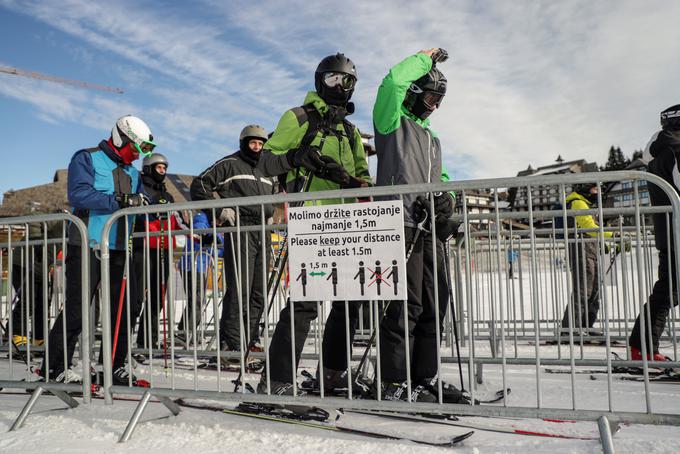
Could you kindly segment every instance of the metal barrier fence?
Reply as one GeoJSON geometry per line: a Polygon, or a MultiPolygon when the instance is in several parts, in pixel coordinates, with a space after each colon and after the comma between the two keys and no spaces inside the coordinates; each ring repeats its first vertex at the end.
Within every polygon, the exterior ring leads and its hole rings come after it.
{"type": "Polygon", "coordinates": [[[23,410],[10,430],[21,427],[33,404],[46,389],[73,408],[79,404],[66,392],[80,392],[86,404],[91,398],[90,377],[90,297],[88,290],[90,279],[89,253],[87,247],[70,247],[73,258],[67,255],[67,230],[70,222],[70,240],[88,245],[87,227],[78,218],[66,213],[52,214],[0,219],[3,236],[0,246],[0,275],[4,286],[0,298],[0,323],[1,327],[0,350],[7,361],[0,369],[0,387],[36,390],[31,397],[29,406],[23,410]],[[67,346],[65,342],[67,329],[76,329],[82,333],[77,363],[72,362],[67,352],[76,348],[75,344],[67,346]],[[71,301],[66,300],[67,292],[63,277],[66,272],[81,284],[71,291],[71,301]],[[57,317],[57,313],[68,311],[69,317],[57,317]],[[52,326],[53,336],[47,336],[54,319],[58,322],[52,326]],[[80,262],[70,270],[73,262],[80,262]],[[51,370],[46,364],[54,365],[51,370]]]}
{"type": "MultiPolygon", "coordinates": [[[[678,367],[676,333],[677,311],[673,311],[663,342],[673,344],[672,362],[660,363],[647,360],[649,326],[642,322],[642,361],[630,361],[628,351],[617,360],[611,352],[624,344],[654,282],[654,268],[658,262],[654,239],[644,215],[680,211],[680,198],[668,183],[649,173],[627,172],[494,179],[255,197],[134,208],[117,211],[104,227],[101,248],[101,337],[102,389],[107,403],[112,403],[115,394],[145,394],[122,439],[130,436],[151,394],[161,399],[173,412],[178,411],[167,397],[199,398],[278,403],[300,403],[338,408],[412,410],[472,415],[596,419],[602,416],[634,422],[679,424],[680,415],[652,396],[649,367],[678,367]],[[463,225],[455,244],[430,241],[423,247],[431,259],[431,287],[434,339],[443,339],[440,349],[435,341],[433,387],[438,402],[411,402],[420,384],[411,342],[404,342],[405,376],[402,401],[385,401],[382,386],[386,351],[380,350],[388,326],[385,317],[387,304],[382,301],[289,303],[290,280],[285,269],[288,249],[286,226],[267,223],[265,205],[328,201],[353,202],[356,197],[372,197],[376,200],[407,198],[454,190],[463,202],[462,214],[452,217],[463,225]],[[557,186],[563,201],[569,184],[592,182],[603,183],[622,180],[647,181],[660,187],[669,197],[672,207],[601,208],[581,211],[532,209],[531,200],[526,212],[499,211],[499,190],[514,187],[557,186]],[[602,330],[602,336],[578,330],[572,294],[589,276],[573,276],[574,263],[586,260],[584,250],[593,246],[602,306],[595,329],[602,330]],[[330,359],[342,368],[347,398],[325,396],[326,373],[318,374],[318,396],[299,396],[297,386],[291,387],[292,395],[274,395],[272,374],[290,373],[291,384],[303,379],[297,372],[327,367],[330,359]],[[492,406],[445,403],[443,380],[456,384],[458,377],[473,401],[492,386],[513,390],[501,404],[492,406]],[[632,216],[633,225],[600,226],[592,240],[581,235],[589,231],[567,227],[569,217],[593,213],[601,220],[608,216],[632,216]],[[115,221],[139,227],[123,251],[111,251],[107,238],[115,221]],[[495,202],[489,214],[471,213],[466,204],[466,191],[490,189],[495,202]],[[613,381],[614,366],[642,366],[644,383],[623,384],[613,381]],[[363,376],[374,375],[374,399],[358,398],[357,367],[363,376]],[[582,395],[579,368],[601,367],[604,380],[590,380],[588,393],[582,395]],[[545,373],[545,366],[565,366],[570,379],[557,382],[545,373]],[[220,211],[233,207],[236,227],[217,227],[220,211]],[[196,228],[193,217],[202,210],[211,218],[211,228],[196,228]],[[562,217],[563,229],[538,227],[536,221],[562,217]],[[125,283],[112,295],[112,261],[125,283]],[[516,249],[518,253],[511,277],[506,253],[516,249]],[[470,231],[473,220],[488,221],[485,231],[470,231]],[[614,397],[625,384],[628,394],[635,391],[623,403],[614,397]],[[132,372],[150,383],[151,389],[137,387],[132,372]],[[282,327],[294,327],[303,319],[303,330],[274,333],[282,327]],[[607,255],[606,248],[618,245],[622,253],[607,255]],[[616,239],[604,239],[604,231],[618,231],[616,239]],[[516,220],[526,220],[526,230],[516,230],[516,220]],[[568,400],[553,398],[571,389],[568,400]],[[250,217],[242,217],[240,208],[249,208],[250,217]],[[451,260],[436,260],[450,250],[451,260]],[[560,326],[565,309],[566,330],[560,326]],[[309,338],[301,340],[309,323],[309,338]],[[587,346],[594,341],[604,344],[600,347],[587,346]],[[330,349],[326,336],[336,341],[330,349]],[[254,371],[253,359],[263,371],[254,371]],[[261,393],[251,392],[261,383],[261,393]],[[323,354],[329,348],[336,356],[323,354]]],[[[406,301],[394,301],[389,304],[400,318],[394,319],[408,340],[409,307],[406,301]]],[[[677,218],[667,216],[668,231],[680,232],[677,218]]],[[[438,224],[422,237],[437,238],[438,224]]],[[[95,349],[94,336],[85,335],[91,349],[95,349]]],[[[429,216],[435,218],[434,205],[428,204],[429,216]]]]}

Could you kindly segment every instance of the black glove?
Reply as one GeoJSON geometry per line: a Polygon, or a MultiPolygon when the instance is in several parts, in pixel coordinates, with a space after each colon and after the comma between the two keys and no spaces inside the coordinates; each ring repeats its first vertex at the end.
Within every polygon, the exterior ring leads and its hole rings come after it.
{"type": "Polygon", "coordinates": [[[340,186],[344,189],[348,189],[349,188],[351,189],[367,187],[371,186],[369,183],[362,179],[356,177],[350,176],[349,177],[349,181],[345,184],[340,186]]]}
{"type": "Polygon", "coordinates": [[[346,170],[330,156],[319,156],[324,165],[325,166],[315,173],[315,176],[328,180],[340,185],[341,187],[349,183],[350,179],[350,176],[346,170]]]}
{"type": "Polygon", "coordinates": [[[294,167],[302,167],[313,172],[318,172],[325,167],[325,164],[321,157],[320,149],[316,146],[308,146],[308,147],[289,150],[286,155],[289,164],[294,167]]]}
{"type": "MultiPolygon", "coordinates": [[[[421,196],[418,196],[415,201],[413,205],[414,211],[413,213],[414,221],[418,224],[424,223],[429,217],[430,211],[430,205],[428,200],[421,196]]],[[[425,228],[429,230],[429,226],[425,228]]]]}
{"type": "Polygon", "coordinates": [[[454,211],[454,202],[453,198],[450,193],[444,192],[439,195],[434,197],[434,207],[436,219],[439,221],[448,219],[453,215],[454,211]]]}
{"type": "Polygon", "coordinates": [[[461,223],[450,218],[445,218],[445,219],[437,221],[435,225],[437,238],[442,242],[446,242],[451,236],[456,234],[461,223]]]}
{"type": "Polygon", "coordinates": [[[141,193],[136,193],[128,194],[118,193],[115,195],[115,199],[118,203],[121,209],[130,207],[134,207],[145,206],[150,204],[150,200],[145,194],[141,193]]]}
{"type": "Polygon", "coordinates": [[[433,62],[433,65],[437,63],[444,62],[449,58],[448,52],[445,50],[441,48],[440,47],[437,51],[432,54],[431,58],[433,62]]]}

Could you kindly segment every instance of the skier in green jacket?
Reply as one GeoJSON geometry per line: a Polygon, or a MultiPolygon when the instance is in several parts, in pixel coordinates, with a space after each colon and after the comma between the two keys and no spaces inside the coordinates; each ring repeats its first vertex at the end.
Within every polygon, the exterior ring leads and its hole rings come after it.
{"type": "MultiPolygon", "coordinates": [[[[436,134],[429,128],[429,117],[440,105],[446,92],[447,80],[437,68],[436,63],[445,61],[449,55],[442,49],[422,50],[392,67],[379,88],[373,112],[376,148],[378,159],[376,185],[389,185],[431,183],[450,180],[442,164],[441,144],[436,134]]],[[[454,212],[454,195],[450,193],[404,195],[406,244],[416,241],[407,263],[409,353],[412,385],[410,398],[414,401],[437,402],[436,378],[438,373],[437,352],[439,341],[436,336],[437,303],[434,296],[434,286],[438,285],[439,315],[441,321],[447,309],[448,291],[444,261],[444,244],[429,232],[416,233],[418,223],[430,213],[430,203],[434,203],[435,223],[425,222],[429,230],[433,224],[440,228],[454,212]],[[435,260],[438,279],[434,282],[435,260]],[[437,251],[433,258],[433,241],[437,251]]],[[[403,304],[391,303],[380,327],[380,356],[382,376],[382,397],[388,400],[407,400],[406,347],[403,304]]],[[[446,402],[461,402],[465,399],[456,387],[445,385],[442,398],[446,402]]]]}
{"type": "MultiPolygon", "coordinates": [[[[367,159],[358,129],[345,118],[354,111],[354,104],[349,102],[357,80],[356,68],[353,62],[341,53],[324,58],[319,64],[315,73],[315,90],[308,93],[302,106],[288,110],[282,116],[272,136],[265,145],[258,165],[267,176],[285,175],[285,185],[287,192],[316,191],[364,187],[371,184],[367,159]]],[[[292,394],[296,383],[296,369],[311,323],[317,316],[317,302],[294,302],[294,326],[290,325],[290,302],[282,311],[271,342],[269,353],[271,381],[269,388],[272,394],[292,394]],[[293,364],[291,348],[293,330],[295,334],[295,368],[293,364]]],[[[346,358],[345,315],[344,302],[334,302],[325,326],[323,343],[324,377],[324,386],[329,393],[337,386],[346,386],[346,358]]],[[[358,321],[358,304],[349,303],[349,344],[351,345],[358,321]]],[[[264,372],[257,392],[267,393],[266,376],[264,372]]],[[[316,200],[316,204],[334,204],[343,203],[339,199],[316,200]]],[[[354,201],[346,198],[345,202],[354,201]]]]}

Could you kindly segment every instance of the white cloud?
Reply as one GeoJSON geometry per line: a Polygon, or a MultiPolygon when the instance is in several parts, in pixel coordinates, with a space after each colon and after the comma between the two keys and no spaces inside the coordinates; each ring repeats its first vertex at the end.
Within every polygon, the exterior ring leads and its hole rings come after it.
{"type": "MultiPolygon", "coordinates": [[[[313,70],[321,57],[340,50],[356,61],[360,79],[355,95],[357,124],[364,129],[371,129],[370,114],[379,82],[389,67],[420,48],[446,47],[454,59],[440,66],[449,79],[449,92],[440,111],[431,118],[445,148],[447,166],[458,178],[508,176],[529,165],[549,164],[559,153],[566,159],[586,158],[603,162],[610,144],[620,145],[627,154],[643,146],[658,124],[658,111],[677,102],[677,76],[680,72],[680,29],[676,23],[680,13],[680,3],[659,1],[481,2],[471,0],[453,2],[421,1],[345,2],[267,1],[259,2],[206,0],[201,7],[174,9],[123,3],[112,9],[107,3],[76,0],[57,2],[18,2],[0,0],[0,5],[28,14],[103,51],[125,59],[113,67],[119,74],[131,67],[125,82],[152,95],[153,104],[136,106],[175,152],[216,156],[235,146],[234,139],[243,123],[256,122],[272,127],[284,109],[300,104],[305,90],[313,86],[313,70]]],[[[4,95],[28,101],[39,109],[40,115],[53,121],[79,121],[100,127],[104,116],[136,104],[66,89],[49,91],[43,99],[18,83],[0,89],[4,95]]]]}

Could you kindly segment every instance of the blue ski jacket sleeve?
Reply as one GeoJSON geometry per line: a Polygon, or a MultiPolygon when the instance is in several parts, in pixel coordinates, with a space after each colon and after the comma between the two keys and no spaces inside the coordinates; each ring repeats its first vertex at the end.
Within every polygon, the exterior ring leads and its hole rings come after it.
{"type": "MultiPolygon", "coordinates": [[[[119,209],[119,205],[113,194],[106,194],[95,189],[94,184],[95,177],[91,154],[84,149],[74,155],[69,165],[68,172],[68,198],[73,208],[87,210],[97,210],[113,212],[119,209]]],[[[141,184],[141,180],[138,180],[138,191],[141,184]]]]}

